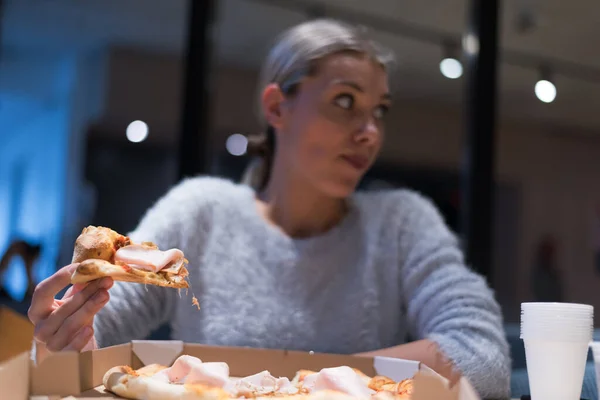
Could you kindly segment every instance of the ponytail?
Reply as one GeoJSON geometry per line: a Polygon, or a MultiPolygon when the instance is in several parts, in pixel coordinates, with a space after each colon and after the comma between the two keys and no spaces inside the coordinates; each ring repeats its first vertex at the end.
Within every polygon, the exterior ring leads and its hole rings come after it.
{"type": "Polygon", "coordinates": [[[252,162],[242,181],[249,184],[259,191],[264,189],[268,184],[271,174],[275,150],[275,131],[273,127],[269,125],[264,133],[249,137],[248,144],[248,153],[252,156],[258,158],[252,162]]]}

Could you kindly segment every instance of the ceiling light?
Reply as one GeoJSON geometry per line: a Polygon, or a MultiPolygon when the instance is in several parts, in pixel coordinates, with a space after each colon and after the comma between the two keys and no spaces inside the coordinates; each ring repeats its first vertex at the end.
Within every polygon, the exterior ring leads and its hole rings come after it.
{"type": "Polygon", "coordinates": [[[128,126],[126,130],[126,136],[128,140],[134,143],[138,143],[143,141],[147,138],[149,130],[148,126],[145,122],[138,120],[131,122],[128,126]]]}
{"type": "Polygon", "coordinates": [[[463,72],[463,68],[461,62],[454,58],[444,58],[440,63],[440,70],[442,74],[447,78],[452,79],[456,79],[462,76],[463,72]]]}
{"type": "Polygon", "coordinates": [[[461,62],[459,59],[459,50],[458,46],[454,43],[446,42],[443,47],[443,58],[440,63],[439,67],[441,72],[444,77],[451,79],[456,79],[461,77],[463,73],[463,67],[461,62]]]}
{"type": "Polygon", "coordinates": [[[557,89],[555,85],[550,78],[550,74],[547,69],[542,69],[540,78],[535,85],[534,90],[537,98],[541,101],[545,103],[550,103],[554,101],[557,95],[557,89]]]}
{"type": "Polygon", "coordinates": [[[228,152],[232,155],[236,156],[240,156],[245,155],[247,151],[248,139],[243,134],[236,133],[229,136],[226,141],[226,148],[228,152]]]}

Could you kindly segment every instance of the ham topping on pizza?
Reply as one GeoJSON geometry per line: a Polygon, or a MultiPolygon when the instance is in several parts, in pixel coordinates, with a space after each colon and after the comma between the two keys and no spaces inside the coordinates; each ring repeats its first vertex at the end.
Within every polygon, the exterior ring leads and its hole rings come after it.
{"type": "Polygon", "coordinates": [[[237,379],[229,377],[229,368],[227,364],[222,362],[209,362],[205,363],[195,357],[187,355],[181,355],[174,363],[171,367],[162,370],[151,377],[164,383],[187,384],[202,384],[211,387],[221,388],[230,393],[237,396],[248,396],[252,397],[274,393],[279,393],[294,394],[298,392],[297,388],[293,386],[287,378],[276,378],[266,371],[247,377],[237,379]]]}
{"type": "Polygon", "coordinates": [[[153,378],[166,383],[189,384],[203,384],[209,386],[223,388],[229,381],[229,368],[227,364],[222,362],[210,362],[204,363],[199,359],[195,357],[187,355],[182,355],[176,360],[172,366],[161,371],[154,375],[153,378]]]}
{"type": "Polygon", "coordinates": [[[363,380],[352,368],[345,366],[331,368],[323,368],[320,372],[306,376],[303,382],[303,388],[310,392],[324,390],[332,390],[344,393],[355,397],[364,398],[370,396],[376,392],[368,388],[363,380]]]}
{"type": "Polygon", "coordinates": [[[395,386],[388,388],[381,387],[391,396],[384,395],[372,397],[381,391],[369,388],[369,384],[355,369],[345,366],[330,368],[324,368],[320,372],[304,371],[303,379],[292,382],[287,378],[278,378],[265,371],[243,378],[231,378],[228,365],[223,362],[209,362],[205,363],[195,357],[187,355],[181,355],[171,367],[163,369],[151,376],[152,379],[165,383],[188,385],[200,384],[209,387],[221,389],[233,396],[239,398],[253,398],[261,396],[269,396],[292,395],[300,393],[312,393],[322,391],[331,391],[340,392],[359,399],[376,399],[381,400],[396,399],[392,394],[409,394],[412,387],[401,390],[398,385],[403,385],[393,383],[389,385],[383,384],[382,386],[395,386]]]}
{"type": "Polygon", "coordinates": [[[262,371],[260,373],[247,377],[236,380],[232,380],[224,389],[229,392],[238,395],[236,396],[252,397],[278,393],[279,394],[296,394],[299,390],[291,384],[288,378],[277,378],[273,376],[267,371],[262,371]]]}
{"type": "Polygon", "coordinates": [[[171,249],[162,251],[153,246],[146,244],[133,244],[118,249],[115,254],[115,263],[129,266],[133,268],[156,272],[162,271],[167,273],[178,274],[184,264],[185,260],[183,252],[178,249],[171,249]]]}

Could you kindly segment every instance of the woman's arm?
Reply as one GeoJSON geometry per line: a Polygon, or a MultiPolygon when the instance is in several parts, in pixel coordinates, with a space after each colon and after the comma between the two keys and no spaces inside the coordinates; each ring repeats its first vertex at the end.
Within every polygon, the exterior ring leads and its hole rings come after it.
{"type": "MultiPolygon", "coordinates": [[[[411,334],[416,339],[422,339],[435,343],[441,351],[473,385],[483,398],[503,398],[509,394],[510,372],[510,354],[503,327],[502,313],[493,293],[483,278],[467,268],[456,238],[447,227],[438,211],[431,202],[416,194],[402,196],[402,207],[409,207],[410,213],[404,220],[403,237],[401,241],[401,251],[405,256],[401,283],[407,306],[407,316],[411,334]]],[[[395,351],[399,354],[406,353],[426,363],[428,359],[436,365],[435,356],[424,346],[416,344],[409,348],[398,347],[395,351]]]]}
{"type": "MultiPolygon", "coordinates": [[[[153,331],[170,320],[174,312],[179,296],[176,289],[148,285],[134,284],[126,282],[115,282],[113,287],[109,291],[110,299],[106,306],[98,313],[94,321],[94,332],[99,348],[127,342],[136,339],[144,339],[153,331]]],[[[202,199],[197,197],[198,180],[191,179],[183,182],[169,192],[147,211],[137,228],[129,235],[134,242],[151,241],[158,245],[161,250],[172,248],[179,248],[185,251],[182,247],[184,240],[183,235],[192,233],[187,231],[185,221],[196,220],[195,214],[199,210],[202,199]]],[[[202,236],[200,231],[195,236],[202,236]]]]}

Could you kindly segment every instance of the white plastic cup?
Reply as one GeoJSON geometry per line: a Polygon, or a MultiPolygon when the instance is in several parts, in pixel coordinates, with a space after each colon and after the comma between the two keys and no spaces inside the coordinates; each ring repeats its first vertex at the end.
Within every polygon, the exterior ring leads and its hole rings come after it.
{"type": "Polygon", "coordinates": [[[592,305],[577,303],[555,302],[521,302],[522,309],[532,309],[539,308],[546,309],[550,308],[563,309],[568,309],[588,311],[593,311],[593,307],[592,305]]]}
{"type": "Polygon", "coordinates": [[[532,333],[528,335],[523,335],[520,337],[524,340],[528,339],[533,340],[541,340],[558,342],[575,343],[590,343],[592,334],[582,334],[577,336],[573,335],[570,336],[554,334],[552,336],[542,332],[540,333],[532,333]]]}
{"type": "Polygon", "coordinates": [[[593,326],[589,323],[582,325],[577,325],[568,322],[564,323],[548,323],[532,321],[521,325],[521,337],[523,338],[540,337],[547,340],[572,340],[579,341],[584,340],[591,341],[593,334],[593,326]]]}
{"type": "Polygon", "coordinates": [[[600,395],[600,342],[593,342],[589,344],[592,351],[595,369],[595,372],[596,380],[598,391],[599,397],[600,395]]]}
{"type": "Polygon", "coordinates": [[[533,328],[546,329],[550,328],[553,329],[559,329],[563,332],[569,332],[586,331],[591,329],[593,322],[588,321],[586,322],[577,322],[566,320],[530,320],[521,322],[521,328],[526,329],[535,329],[533,328]]]}
{"type": "Polygon", "coordinates": [[[521,303],[521,337],[524,342],[530,390],[532,400],[580,400],[588,349],[593,336],[593,313],[594,309],[591,305],[567,303],[521,303]]]}
{"type": "Polygon", "coordinates": [[[593,334],[593,306],[585,304],[565,303],[522,303],[521,308],[521,339],[534,339],[556,341],[581,342],[591,342],[593,334]]]}
{"type": "Polygon", "coordinates": [[[566,342],[524,338],[527,368],[530,390],[531,400],[579,400],[581,395],[589,342],[566,342]]]}
{"type": "Polygon", "coordinates": [[[588,327],[586,328],[574,329],[562,328],[559,326],[540,325],[536,326],[521,326],[521,339],[537,339],[557,341],[584,342],[590,343],[593,337],[593,328],[588,327]]]}

